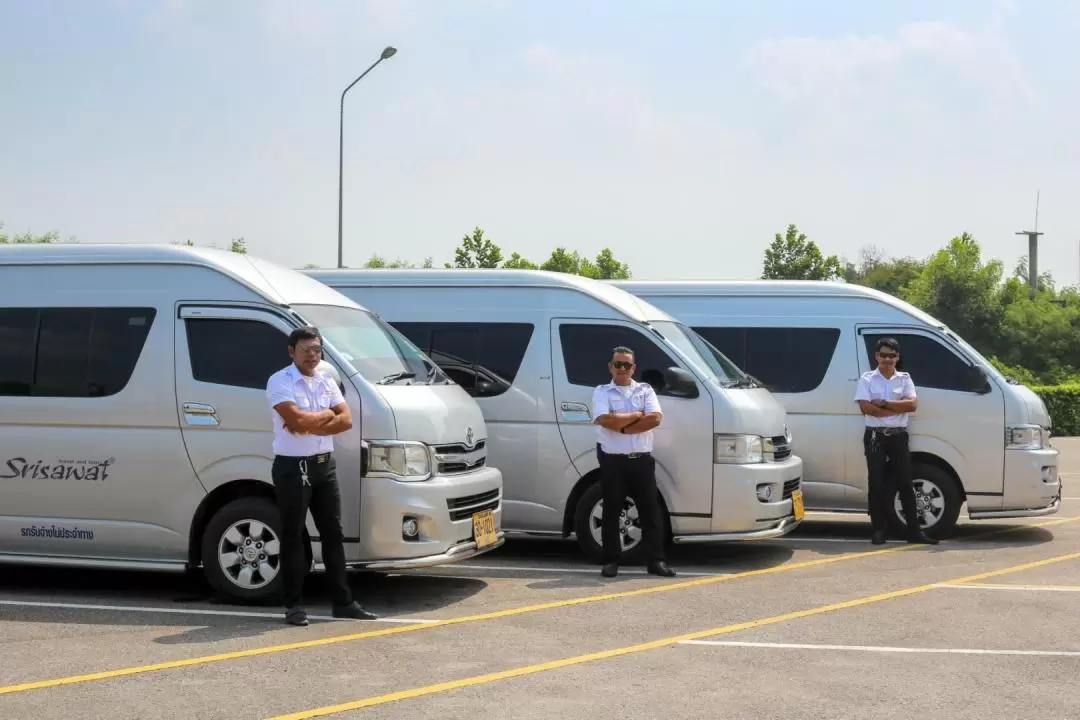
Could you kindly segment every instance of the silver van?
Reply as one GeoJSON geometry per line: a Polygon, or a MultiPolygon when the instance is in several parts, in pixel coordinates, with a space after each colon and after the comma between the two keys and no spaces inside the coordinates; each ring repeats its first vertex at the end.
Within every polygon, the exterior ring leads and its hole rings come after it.
{"type": "MultiPolygon", "coordinates": [[[[798,525],[802,517],[800,481],[803,463],[792,451],[782,406],[688,329],[658,309],[602,282],[560,273],[514,270],[394,270],[311,270],[306,273],[377,312],[427,354],[481,406],[490,432],[488,449],[493,462],[503,471],[505,488],[503,527],[509,533],[575,537],[586,553],[596,560],[600,550],[601,490],[598,481],[597,437],[590,406],[594,386],[611,381],[607,366],[613,348],[621,344],[634,349],[641,379],[656,388],[665,416],[654,442],[659,492],[669,534],[677,544],[782,537],[798,525]]],[[[623,561],[636,562],[640,554],[640,533],[635,502],[627,497],[623,561]]]]}
{"type": "MultiPolygon", "coordinates": [[[[1057,451],[1050,442],[1050,418],[1044,403],[1034,392],[1003,377],[980,353],[934,318],[891,295],[862,286],[827,282],[781,281],[614,281],[610,283],[662,308],[698,332],[734,362],[769,388],[785,407],[805,465],[806,504],[809,510],[865,513],[867,509],[866,468],[862,445],[863,419],[853,399],[859,375],[873,368],[873,345],[880,337],[896,337],[900,346],[900,369],[910,372],[919,394],[919,407],[909,426],[917,504],[926,533],[943,538],[952,534],[964,503],[972,520],[1042,516],[1058,513],[1061,498],[1057,451]]],[[[898,495],[892,522],[899,529],[903,523],[898,495]]]]}
{"type": "MultiPolygon", "coordinates": [[[[288,364],[287,335],[294,327],[313,323],[324,333],[326,365],[340,384],[355,417],[353,429],[335,438],[349,567],[390,570],[442,564],[473,557],[503,544],[501,471],[487,463],[487,428],[476,402],[403,337],[358,304],[298,272],[250,256],[223,251],[156,245],[0,245],[0,563],[182,571],[199,565],[218,592],[244,600],[260,600],[279,592],[278,518],[271,481],[271,418],[264,390],[270,374],[288,364]]],[[[307,528],[312,569],[321,569],[319,538],[309,514],[307,528]]]]}

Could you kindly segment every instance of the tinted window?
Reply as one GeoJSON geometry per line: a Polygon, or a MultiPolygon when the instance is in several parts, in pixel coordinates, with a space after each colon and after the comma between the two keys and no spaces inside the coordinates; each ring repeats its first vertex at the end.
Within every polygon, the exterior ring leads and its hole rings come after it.
{"type": "Polygon", "coordinates": [[[652,340],[641,333],[626,327],[587,324],[583,325],[561,325],[559,331],[567,376],[570,384],[594,387],[611,382],[611,375],[608,365],[615,347],[626,346],[634,352],[636,366],[634,380],[650,382],[658,394],[663,394],[663,372],[670,367],[680,366],[652,340]]]}
{"type": "Polygon", "coordinates": [[[865,345],[870,367],[876,367],[877,362],[874,356],[874,346],[881,337],[891,337],[899,343],[900,359],[897,365],[898,370],[910,373],[916,387],[932,388],[968,392],[972,392],[969,365],[937,341],[926,336],[900,333],[884,335],[865,335],[865,345]]]}
{"type": "Polygon", "coordinates": [[[474,397],[488,397],[500,395],[508,390],[516,377],[533,332],[533,325],[525,323],[420,323],[403,322],[393,323],[394,327],[439,365],[440,369],[474,397]]]}
{"type": "Polygon", "coordinates": [[[211,319],[187,319],[186,324],[189,353],[193,376],[195,381],[264,390],[271,375],[291,363],[288,353],[288,335],[267,323],[253,320],[211,319]]]}
{"type": "Polygon", "coordinates": [[[743,370],[755,378],[771,391],[781,393],[798,393],[812,391],[819,386],[827,371],[839,339],[840,330],[835,328],[694,327],[695,330],[743,370]]]}
{"type": "Polygon", "coordinates": [[[156,312],[147,308],[44,308],[40,309],[0,309],[0,394],[7,395],[67,397],[101,397],[116,394],[126,386],[136,365],[156,312]]]}
{"type": "Polygon", "coordinates": [[[5,308],[0,310],[0,395],[11,396],[31,396],[34,379],[34,364],[37,334],[38,314],[37,309],[5,308]]]}

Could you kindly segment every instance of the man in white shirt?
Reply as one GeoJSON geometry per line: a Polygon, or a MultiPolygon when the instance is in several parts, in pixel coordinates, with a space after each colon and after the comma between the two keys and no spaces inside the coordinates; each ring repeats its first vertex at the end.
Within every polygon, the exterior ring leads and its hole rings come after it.
{"type": "Polygon", "coordinates": [[[294,362],[269,377],[266,390],[274,428],[272,477],[281,518],[280,558],[287,623],[308,626],[307,613],[301,605],[304,580],[307,569],[303,532],[309,507],[319,533],[325,569],[330,582],[333,615],[340,618],[371,619],[376,617],[353,600],[346,573],[339,487],[337,481],[332,436],[352,428],[351,411],[334,379],[318,367],[322,359],[322,337],[315,327],[295,329],[289,336],[289,354],[294,362]]]}
{"type": "Polygon", "coordinates": [[[909,373],[896,370],[900,347],[895,339],[883,338],[876,343],[875,352],[878,368],[861,375],[854,398],[865,417],[864,448],[868,471],[868,502],[872,528],[872,544],[883,544],[887,539],[889,516],[893,509],[894,487],[899,493],[907,529],[907,540],[912,543],[937,544],[938,540],[927,536],[922,530],[914,493],[907,426],[909,414],[917,410],[917,394],[909,373]]]}
{"type": "Polygon", "coordinates": [[[663,527],[657,495],[653,449],[653,429],[661,424],[662,412],[655,393],[650,385],[633,380],[635,361],[632,349],[621,346],[615,348],[609,366],[613,382],[596,387],[592,400],[594,422],[598,425],[600,476],[603,492],[602,523],[602,576],[613,577],[617,574],[624,538],[629,529],[629,520],[624,517],[624,503],[627,491],[636,502],[642,533],[642,541],[648,553],[648,573],[671,578],[675,573],[665,562],[663,527]]]}

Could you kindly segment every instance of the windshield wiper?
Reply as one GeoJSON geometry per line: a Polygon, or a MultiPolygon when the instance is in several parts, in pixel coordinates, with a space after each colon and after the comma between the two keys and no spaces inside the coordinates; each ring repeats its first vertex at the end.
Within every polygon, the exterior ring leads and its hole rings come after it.
{"type": "Polygon", "coordinates": [[[386,376],[381,379],[379,384],[390,384],[405,379],[416,378],[416,373],[411,371],[400,371],[386,376]]]}
{"type": "Polygon", "coordinates": [[[732,381],[723,386],[727,388],[746,388],[750,389],[764,387],[752,377],[747,376],[741,379],[732,381]]]}

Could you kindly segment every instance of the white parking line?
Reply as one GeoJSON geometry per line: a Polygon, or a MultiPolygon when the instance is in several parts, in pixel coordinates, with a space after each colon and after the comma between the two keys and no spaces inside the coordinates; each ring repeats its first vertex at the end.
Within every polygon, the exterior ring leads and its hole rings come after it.
{"type": "MultiPolygon", "coordinates": [[[[245,611],[212,610],[189,608],[171,608],[117,605],[108,605],[10,600],[0,600],[0,605],[23,607],[37,607],[88,610],[122,611],[161,614],[199,615],[264,618],[276,620],[283,618],[283,614],[245,611]]],[[[375,622],[411,624],[436,622],[436,620],[408,618],[377,618],[375,622]]],[[[338,621],[349,620],[346,618],[336,618],[332,616],[308,615],[310,620],[323,620],[338,621]]]]}
{"type": "Polygon", "coordinates": [[[934,587],[949,589],[991,590],[1034,591],[1073,592],[1080,592],[1080,586],[1025,585],[1003,585],[981,584],[939,584],[934,587]]]}
{"type": "Polygon", "coordinates": [[[960,648],[930,648],[844,645],[776,643],[725,641],[689,640],[680,642],[681,645],[699,645],[756,648],[822,650],[871,652],[888,653],[906,653],[996,655],[1045,656],[1068,657],[1080,657],[1080,651],[1007,650],[960,648]]]}
{"type": "MultiPolygon", "coordinates": [[[[527,572],[600,574],[600,568],[560,567],[505,566],[499,565],[483,565],[459,564],[452,567],[456,571],[468,569],[487,571],[527,572]]],[[[719,577],[731,575],[733,573],[723,572],[714,573],[681,571],[676,567],[676,571],[680,576],[699,577],[719,577]]],[[[636,569],[631,570],[620,568],[618,574],[643,575],[648,574],[646,570],[636,569]]]]}

